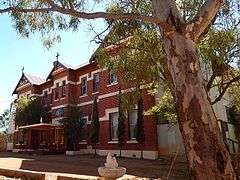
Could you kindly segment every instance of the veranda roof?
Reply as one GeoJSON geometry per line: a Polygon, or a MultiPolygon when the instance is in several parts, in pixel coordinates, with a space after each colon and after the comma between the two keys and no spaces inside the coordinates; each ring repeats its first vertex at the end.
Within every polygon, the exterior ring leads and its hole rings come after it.
{"type": "Polygon", "coordinates": [[[17,129],[51,129],[57,127],[61,127],[61,125],[54,124],[44,123],[39,123],[37,124],[28,125],[24,126],[21,126],[17,129]]]}

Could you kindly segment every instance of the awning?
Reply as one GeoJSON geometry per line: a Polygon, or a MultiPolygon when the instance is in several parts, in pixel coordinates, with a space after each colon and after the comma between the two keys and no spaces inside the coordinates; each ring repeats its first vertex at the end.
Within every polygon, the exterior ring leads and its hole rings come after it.
{"type": "Polygon", "coordinates": [[[57,127],[61,127],[61,125],[53,124],[43,123],[39,123],[37,124],[28,125],[24,126],[21,126],[17,129],[32,129],[39,130],[43,130],[47,129],[45,130],[52,129],[53,129],[57,127]]]}

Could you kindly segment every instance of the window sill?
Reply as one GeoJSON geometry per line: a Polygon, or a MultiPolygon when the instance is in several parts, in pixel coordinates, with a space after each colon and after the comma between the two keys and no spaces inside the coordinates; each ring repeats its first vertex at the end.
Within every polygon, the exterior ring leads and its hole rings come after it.
{"type": "Polygon", "coordinates": [[[92,95],[98,94],[99,92],[98,90],[97,92],[93,92],[92,95]]]}
{"type": "Polygon", "coordinates": [[[83,95],[81,95],[80,98],[87,97],[89,95],[85,94],[83,95]]]}
{"type": "Polygon", "coordinates": [[[79,144],[87,144],[87,142],[83,140],[82,142],[79,142],[79,144]]]}
{"type": "Polygon", "coordinates": [[[107,87],[110,87],[118,84],[118,82],[113,82],[115,83],[108,84],[107,87]]]}
{"type": "Polygon", "coordinates": [[[132,144],[137,144],[139,142],[136,140],[130,140],[125,143],[132,144]]]}
{"type": "Polygon", "coordinates": [[[113,141],[109,141],[108,144],[118,144],[119,143],[118,140],[111,140],[113,141]]]}

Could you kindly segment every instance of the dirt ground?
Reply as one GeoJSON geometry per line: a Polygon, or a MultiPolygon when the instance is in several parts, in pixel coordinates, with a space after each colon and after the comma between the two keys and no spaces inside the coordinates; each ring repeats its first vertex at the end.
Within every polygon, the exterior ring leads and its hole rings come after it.
{"type": "MultiPolygon", "coordinates": [[[[15,153],[6,153],[0,152],[0,168],[19,169],[34,171],[43,172],[63,173],[83,175],[94,176],[98,176],[97,168],[103,165],[105,161],[105,157],[97,157],[95,158],[91,155],[81,155],[72,157],[63,155],[27,155],[15,153]]],[[[143,160],[127,158],[117,158],[119,165],[127,168],[127,175],[133,175],[139,177],[143,177],[149,179],[167,179],[169,171],[173,157],[169,156],[165,156],[155,160],[143,160]]],[[[186,180],[190,178],[188,178],[186,161],[184,157],[178,157],[172,168],[169,179],[176,180],[186,180]]]]}

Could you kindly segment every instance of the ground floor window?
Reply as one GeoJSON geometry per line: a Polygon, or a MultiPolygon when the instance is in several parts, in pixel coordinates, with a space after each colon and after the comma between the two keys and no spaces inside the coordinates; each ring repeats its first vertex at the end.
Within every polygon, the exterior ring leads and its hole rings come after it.
{"type": "Polygon", "coordinates": [[[86,116],[87,117],[82,117],[81,121],[82,119],[82,123],[81,136],[81,140],[84,141],[87,139],[87,125],[88,117],[86,116]]]}
{"type": "Polygon", "coordinates": [[[134,110],[129,111],[129,136],[130,140],[135,140],[136,138],[136,134],[137,120],[138,116],[137,118],[138,114],[137,116],[137,109],[132,109],[134,110]]]}
{"type": "Polygon", "coordinates": [[[118,140],[118,112],[113,112],[115,113],[111,113],[109,114],[110,128],[110,132],[111,140],[118,140]]]}

